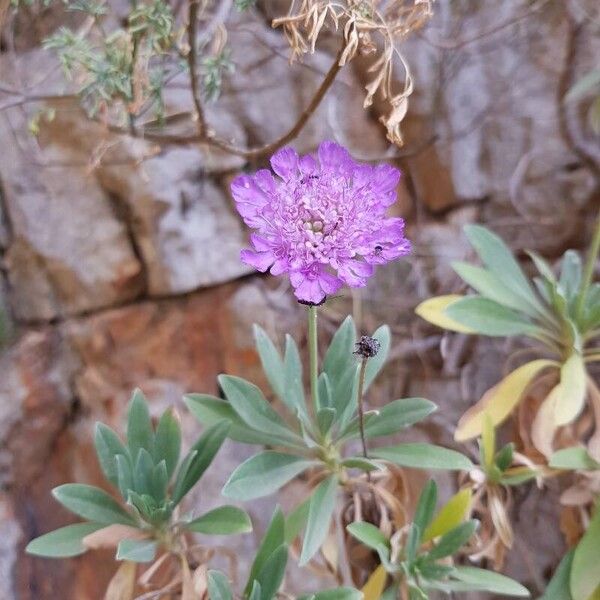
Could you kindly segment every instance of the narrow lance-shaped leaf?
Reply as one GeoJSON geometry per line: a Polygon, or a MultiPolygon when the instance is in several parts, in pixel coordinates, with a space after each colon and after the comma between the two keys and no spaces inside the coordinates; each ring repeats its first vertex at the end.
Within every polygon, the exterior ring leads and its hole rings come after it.
{"type": "Polygon", "coordinates": [[[219,375],[219,382],[227,398],[236,412],[250,427],[266,433],[272,433],[283,439],[287,440],[292,444],[299,444],[303,446],[301,438],[289,429],[283,420],[267,401],[258,387],[241,378],[227,375],[219,375]]]}
{"type": "Polygon", "coordinates": [[[118,486],[118,472],[115,458],[118,455],[128,456],[130,454],[116,433],[109,427],[101,423],[96,424],[94,440],[97,457],[102,470],[105,476],[113,485],[118,486]]]}
{"type": "Polygon", "coordinates": [[[472,462],[466,457],[458,452],[442,447],[424,443],[408,443],[390,447],[378,448],[370,451],[371,457],[383,459],[400,466],[424,469],[459,470],[470,470],[473,466],[472,462]]]}
{"type": "Polygon", "coordinates": [[[221,422],[207,429],[198,440],[191,449],[186,460],[185,458],[178,471],[174,487],[172,498],[176,505],[186,495],[197,482],[211,463],[221,446],[227,434],[229,426],[228,422],[221,422]]]}
{"type": "Polygon", "coordinates": [[[135,519],[108,494],[99,488],[93,486],[81,484],[64,484],[53,489],[52,492],[55,498],[66,508],[75,514],[91,521],[108,525],[115,523],[127,525],[136,525],[135,519]]]}
{"type": "Polygon", "coordinates": [[[413,521],[419,528],[421,532],[424,532],[431,522],[435,509],[437,501],[437,486],[433,480],[429,480],[424,487],[421,493],[416,509],[413,521]]]}
{"type": "Polygon", "coordinates": [[[53,558],[64,558],[77,556],[86,552],[87,548],[83,543],[83,539],[89,535],[105,527],[105,524],[93,523],[77,523],[52,531],[33,540],[28,544],[25,550],[28,554],[53,558]]]}
{"type": "Polygon", "coordinates": [[[188,530],[209,535],[227,535],[245,533],[252,531],[252,524],[249,517],[246,512],[239,508],[234,506],[222,506],[208,512],[185,525],[188,530]]]}
{"type": "Polygon", "coordinates": [[[127,424],[127,442],[131,453],[132,459],[135,463],[139,450],[143,448],[151,454],[153,453],[154,437],[154,433],[146,399],[140,389],[136,389],[133,393],[129,406],[127,424]]]}
{"type": "Polygon", "coordinates": [[[576,548],[574,554],[570,577],[570,589],[574,600],[589,600],[592,595],[600,585],[600,570],[598,567],[600,564],[600,510],[596,509],[595,515],[590,522],[586,531],[583,537],[576,548]]]}
{"type": "Polygon", "coordinates": [[[255,323],[254,328],[254,335],[257,349],[264,372],[271,387],[276,395],[283,399],[285,392],[285,387],[283,362],[279,353],[272,341],[263,329],[255,323]]]}
{"type": "Polygon", "coordinates": [[[142,563],[152,562],[156,555],[157,545],[156,541],[147,539],[143,540],[138,540],[126,539],[119,542],[116,555],[116,559],[142,563]]]}
{"type": "Polygon", "coordinates": [[[255,581],[258,575],[264,568],[269,558],[279,548],[285,543],[285,519],[279,507],[277,507],[274,512],[273,516],[257,551],[255,558],[251,567],[248,580],[244,590],[244,596],[250,595],[255,581]]]}
{"type": "Polygon", "coordinates": [[[237,414],[229,402],[206,394],[189,394],[183,398],[191,413],[202,423],[207,426],[211,426],[223,421],[230,423],[228,438],[244,443],[263,445],[275,444],[282,445],[287,444],[287,438],[280,438],[272,433],[259,431],[250,428],[237,414]]]}
{"type": "Polygon", "coordinates": [[[519,597],[530,597],[529,591],[523,586],[517,582],[501,574],[486,570],[473,567],[460,566],[455,568],[453,575],[458,580],[471,585],[475,589],[479,589],[498,594],[519,597]]]}
{"type": "Polygon", "coordinates": [[[509,287],[515,291],[526,302],[541,313],[544,311],[527,278],[510,250],[501,238],[483,226],[477,225],[468,225],[463,228],[469,241],[476,251],[485,266],[509,287]]]}
{"type": "Polygon", "coordinates": [[[389,540],[381,530],[373,524],[366,522],[353,522],[346,527],[347,531],[354,537],[363,544],[375,550],[378,550],[380,546],[389,548],[390,544],[389,540]]]}
{"type": "Polygon", "coordinates": [[[165,461],[167,475],[170,479],[178,464],[181,450],[181,431],[179,421],[174,410],[167,410],[162,416],[158,424],[155,436],[154,457],[156,462],[165,461]]]}
{"type": "Polygon", "coordinates": [[[306,564],[314,555],[318,551],[328,534],[331,520],[334,510],[338,481],[336,475],[330,475],[328,478],[322,481],[312,494],[310,502],[308,520],[303,545],[299,562],[301,566],[306,564]]]}
{"type": "Polygon", "coordinates": [[[525,335],[534,336],[541,331],[538,327],[521,314],[489,299],[477,296],[468,296],[448,306],[445,312],[449,318],[466,326],[477,333],[489,336],[502,336],[525,335]]]}
{"type": "Polygon", "coordinates": [[[233,600],[233,593],[230,586],[229,581],[225,574],[214,570],[209,570],[207,576],[207,588],[209,600],[233,600]]]}
{"type": "Polygon", "coordinates": [[[224,487],[222,493],[227,497],[239,500],[247,500],[268,495],[274,492],[306,469],[318,463],[297,456],[271,451],[265,451],[248,459],[234,470],[224,487]]]}
{"type": "Polygon", "coordinates": [[[451,263],[451,266],[462,279],[472,288],[482,296],[509,308],[520,311],[525,310],[529,314],[536,315],[535,311],[531,312],[527,311],[528,306],[515,292],[508,287],[493,273],[483,268],[472,265],[468,263],[458,261],[451,263]]]}

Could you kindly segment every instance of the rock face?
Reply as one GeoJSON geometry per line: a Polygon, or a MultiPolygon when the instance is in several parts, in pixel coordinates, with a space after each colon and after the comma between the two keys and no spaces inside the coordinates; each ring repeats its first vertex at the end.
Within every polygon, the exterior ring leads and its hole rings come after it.
{"type": "MultiPolygon", "coordinates": [[[[25,557],[21,552],[28,539],[73,520],[49,496],[52,487],[68,481],[102,483],[92,448],[93,425],[99,419],[121,430],[130,391],[138,385],[148,395],[153,416],[172,405],[184,415],[185,443],[191,445],[201,428],[186,412],[180,397],[191,390],[218,394],[216,375],[226,371],[265,385],[252,344],[251,323],[258,322],[281,341],[285,332],[293,333],[305,350],[303,312],[292,300],[286,282],[255,276],[238,260],[247,235],[226,193],[229,180],[241,169],[264,166],[202,144],[163,144],[115,133],[84,115],[72,98],[50,101],[55,116],[41,115],[37,138],[27,134],[28,124],[40,104],[20,103],[0,86],[0,251],[2,255],[2,301],[13,321],[13,336],[0,358],[0,598],[8,600],[98,600],[114,569],[110,554],[91,553],[77,560],[54,562],[25,557]]],[[[400,46],[415,75],[415,91],[404,127],[406,148],[389,148],[377,119],[381,102],[369,113],[362,108],[370,57],[343,71],[293,144],[302,152],[312,151],[322,139],[336,139],[361,159],[378,159],[391,154],[404,172],[398,212],[406,218],[415,249],[410,261],[380,269],[368,289],[327,302],[321,327],[326,339],[346,313],[354,309],[366,333],[385,321],[392,326],[395,342],[384,379],[370,393],[368,401],[373,408],[399,396],[428,396],[442,407],[425,426],[406,435],[450,446],[457,417],[499,378],[508,349],[503,343],[444,336],[413,317],[415,303],[432,294],[457,292],[460,285],[448,263],[471,257],[460,228],[467,222],[485,221],[518,249],[533,248],[553,259],[568,246],[581,248],[588,238],[599,162],[598,139],[591,137],[576,107],[563,104],[564,91],[593,65],[600,48],[582,11],[569,16],[562,3],[436,1],[432,25],[400,46]]],[[[259,9],[239,15],[233,10],[227,24],[236,72],[225,78],[220,100],[206,105],[207,122],[218,135],[241,148],[265,145],[288,131],[304,111],[334,59],[324,48],[293,67],[287,64],[288,47],[280,31],[270,29],[265,16],[286,2],[258,2],[259,9]]],[[[555,522],[555,494],[525,488],[520,503],[523,512],[517,526],[517,548],[507,568],[535,591],[563,550],[558,534],[550,536],[542,518],[555,522]]],[[[19,66],[0,43],[0,84],[53,96],[69,90],[54,63],[20,15],[16,29],[19,66]]],[[[251,450],[228,442],[191,501],[207,508],[220,502],[220,488],[230,472],[251,450]]],[[[169,115],[193,110],[186,74],[172,80],[165,98],[169,115]]],[[[256,536],[225,542],[238,553],[242,574],[255,546],[256,536]]],[[[273,498],[249,505],[260,534],[275,503],[273,498]]],[[[317,584],[304,572],[289,575],[291,589],[300,590],[317,584]]],[[[51,6],[44,15],[42,32],[51,31],[62,18],[51,6]]],[[[188,119],[172,120],[169,131],[191,135],[188,119]]],[[[597,11],[595,0],[577,1],[590,15],[597,11]]],[[[297,490],[290,488],[281,501],[291,507],[297,490]]]]}

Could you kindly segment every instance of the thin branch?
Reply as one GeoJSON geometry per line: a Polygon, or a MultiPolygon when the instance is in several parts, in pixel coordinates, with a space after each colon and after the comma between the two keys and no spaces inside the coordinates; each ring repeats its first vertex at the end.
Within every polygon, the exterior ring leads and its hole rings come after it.
{"type": "Polygon", "coordinates": [[[196,113],[197,126],[199,136],[202,137],[206,135],[207,129],[204,112],[199,93],[199,85],[197,67],[197,34],[198,16],[200,5],[198,0],[189,0],[188,19],[187,29],[189,50],[187,58],[190,74],[190,82],[192,97],[196,113]]]}
{"type": "Polygon", "coordinates": [[[551,1],[549,0],[543,0],[528,10],[506,21],[485,30],[472,37],[459,40],[442,40],[434,41],[422,35],[419,37],[431,45],[437,48],[447,50],[454,50],[459,49],[488,37],[525,19],[533,15],[551,1]]]}

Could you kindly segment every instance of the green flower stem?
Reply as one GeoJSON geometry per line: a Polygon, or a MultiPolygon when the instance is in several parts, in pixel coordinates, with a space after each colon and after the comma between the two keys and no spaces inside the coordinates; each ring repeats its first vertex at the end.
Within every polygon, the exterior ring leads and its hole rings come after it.
{"type": "Polygon", "coordinates": [[[360,368],[359,377],[357,397],[358,411],[360,435],[361,439],[363,454],[364,458],[368,458],[367,448],[364,427],[364,406],[363,397],[366,369],[368,358],[363,356],[360,368]]]}
{"type": "Polygon", "coordinates": [[[578,297],[576,309],[576,317],[578,321],[582,318],[587,293],[592,282],[596,262],[600,248],[600,213],[599,211],[589,253],[584,270],[582,286],[578,297]]]}
{"type": "Polygon", "coordinates": [[[312,305],[308,307],[308,338],[309,348],[310,370],[310,378],[311,394],[316,414],[320,405],[318,393],[318,377],[319,373],[318,360],[318,340],[317,317],[317,307],[312,305]]]}

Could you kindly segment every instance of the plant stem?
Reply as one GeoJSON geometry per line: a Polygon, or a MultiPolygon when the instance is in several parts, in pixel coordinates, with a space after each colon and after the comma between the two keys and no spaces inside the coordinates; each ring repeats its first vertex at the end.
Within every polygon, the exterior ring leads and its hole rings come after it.
{"type": "Polygon", "coordinates": [[[363,356],[360,368],[358,388],[358,396],[357,401],[358,405],[359,427],[363,453],[364,458],[368,458],[367,448],[364,427],[364,410],[363,395],[367,362],[368,358],[363,356]]]}
{"type": "Polygon", "coordinates": [[[310,378],[311,394],[316,414],[320,406],[318,391],[318,345],[317,312],[317,306],[308,306],[308,338],[309,348],[310,370],[310,378]]]}
{"type": "Polygon", "coordinates": [[[600,248],[600,211],[597,218],[593,237],[584,270],[582,285],[577,301],[576,312],[576,319],[579,321],[583,315],[583,311],[588,290],[592,282],[596,262],[600,248]]]}

